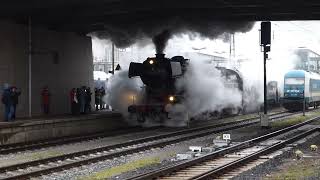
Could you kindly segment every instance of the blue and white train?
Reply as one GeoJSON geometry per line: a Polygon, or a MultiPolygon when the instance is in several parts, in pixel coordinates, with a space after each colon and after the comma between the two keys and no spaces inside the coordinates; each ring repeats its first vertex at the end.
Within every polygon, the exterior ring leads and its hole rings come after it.
{"type": "Polygon", "coordinates": [[[302,110],[303,106],[303,101],[305,98],[305,107],[307,108],[311,106],[316,107],[320,105],[320,75],[316,73],[302,70],[292,70],[288,72],[287,72],[284,77],[284,92],[282,100],[283,105],[286,109],[291,110],[302,110]]]}

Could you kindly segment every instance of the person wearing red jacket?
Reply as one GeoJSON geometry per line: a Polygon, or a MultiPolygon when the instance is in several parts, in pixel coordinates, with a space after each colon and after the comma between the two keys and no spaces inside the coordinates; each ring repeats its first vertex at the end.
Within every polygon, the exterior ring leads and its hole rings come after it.
{"type": "Polygon", "coordinates": [[[50,96],[51,95],[47,86],[45,86],[42,91],[41,93],[42,99],[42,109],[44,114],[49,114],[50,96]]]}

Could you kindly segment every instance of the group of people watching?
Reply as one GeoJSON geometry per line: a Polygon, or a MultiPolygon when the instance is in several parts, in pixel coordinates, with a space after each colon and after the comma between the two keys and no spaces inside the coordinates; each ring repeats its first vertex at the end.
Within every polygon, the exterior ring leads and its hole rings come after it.
{"type": "Polygon", "coordinates": [[[90,87],[83,86],[79,88],[72,88],[70,92],[71,114],[85,114],[89,112],[91,112],[91,95],[92,95],[90,87]]]}
{"type": "Polygon", "coordinates": [[[8,84],[4,84],[4,87],[2,96],[1,100],[5,107],[5,121],[9,122],[10,121],[14,120],[16,117],[16,109],[18,102],[18,97],[20,96],[21,92],[17,87],[13,86],[9,86],[8,84]]]}
{"type": "MultiPolygon", "coordinates": [[[[90,87],[83,86],[80,88],[72,88],[72,89],[70,92],[71,114],[85,114],[91,112],[91,97],[92,93],[90,87]]],[[[104,101],[104,97],[106,94],[104,87],[100,87],[102,88],[95,88],[94,92],[95,94],[95,109],[96,111],[104,109],[106,109],[106,104],[104,101]]]]}
{"type": "MultiPolygon", "coordinates": [[[[91,112],[91,97],[92,93],[90,87],[83,86],[79,88],[72,88],[69,94],[70,95],[71,111],[72,114],[85,114],[91,112]]],[[[2,96],[2,102],[5,108],[5,121],[9,122],[16,118],[16,109],[18,102],[19,97],[21,94],[21,90],[14,86],[9,86],[8,84],[4,84],[2,96]]],[[[50,100],[51,94],[47,85],[41,90],[41,105],[43,114],[47,115],[50,111],[50,100]]],[[[101,88],[95,88],[95,108],[97,111],[106,108],[106,105],[103,99],[105,95],[105,90],[102,86],[101,88]]]]}
{"type": "Polygon", "coordinates": [[[107,108],[106,107],[106,105],[104,101],[104,97],[106,94],[104,87],[99,87],[101,88],[95,88],[95,107],[96,111],[103,109],[107,108]]]}

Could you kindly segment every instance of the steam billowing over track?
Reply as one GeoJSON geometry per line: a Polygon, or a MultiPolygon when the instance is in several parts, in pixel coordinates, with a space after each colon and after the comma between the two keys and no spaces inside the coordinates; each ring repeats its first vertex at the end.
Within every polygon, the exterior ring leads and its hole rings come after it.
{"type": "Polygon", "coordinates": [[[119,21],[113,21],[112,23],[104,25],[105,29],[101,31],[97,31],[91,34],[100,38],[110,39],[118,48],[127,47],[142,40],[149,39],[153,39],[158,54],[159,53],[163,53],[166,43],[172,35],[176,35],[184,33],[188,33],[192,37],[196,35],[211,39],[215,39],[224,33],[247,32],[254,26],[254,22],[242,21],[217,21],[215,18],[215,13],[213,10],[212,13],[205,16],[187,13],[172,15],[168,15],[164,12],[155,16],[146,16],[142,17],[138,16],[128,17],[129,20],[124,21],[119,19],[119,21]]]}

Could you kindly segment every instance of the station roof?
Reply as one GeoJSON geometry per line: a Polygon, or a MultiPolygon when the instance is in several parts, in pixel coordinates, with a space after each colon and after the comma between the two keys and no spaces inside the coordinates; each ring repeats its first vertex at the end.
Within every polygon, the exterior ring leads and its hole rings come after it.
{"type": "Polygon", "coordinates": [[[142,21],[153,16],[168,16],[197,14],[205,17],[214,14],[213,18],[220,21],[231,20],[246,20],[250,21],[271,20],[320,20],[320,2],[316,0],[219,0],[125,0],[27,0],[25,1],[12,0],[8,1],[2,1],[0,7],[0,18],[13,19],[18,22],[26,23],[29,16],[31,16],[33,24],[44,26],[54,30],[71,31],[81,33],[86,33],[94,31],[103,30],[106,22],[111,23],[124,23],[134,21],[142,21]]]}

